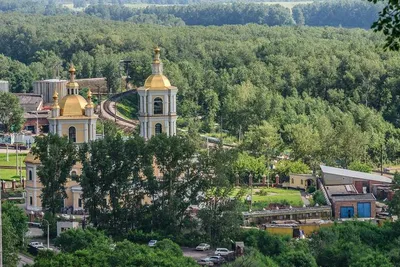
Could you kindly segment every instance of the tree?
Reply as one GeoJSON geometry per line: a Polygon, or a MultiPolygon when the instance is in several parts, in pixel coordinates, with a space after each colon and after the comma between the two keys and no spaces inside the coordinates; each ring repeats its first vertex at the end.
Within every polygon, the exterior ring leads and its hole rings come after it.
{"type": "Polygon", "coordinates": [[[20,240],[15,228],[13,227],[11,219],[7,214],[3,213],[2,216],[2,246],[3,262],[4,266],[17,266],[18,260],[18,245],[20,240]]]}
{"type": "Polygon", "coordinates": [[[371,173],[373,168],[369,164],[360,162],[361,161],[354,161],[349,164],[348,169],[356,171],[364,172],[369,173],[371,173]]]}
{"type": "Polygon", "coordinates": [[[16,240],[16,244],[22,247],[24,246],[23,240],[28,229],[27,223],[28,219],[25,213],[22,209],[15,205],[10,202],[4,202],[2,205],[2,213],[8,216],[9,219],[13,228],[13,232],[15,233],[16,240]]]}
{"type": "Polygon", "coordinates": [[[112,59],[107,61],[106,62],[103,68],[102,73],[106,80],[108,92],[109,94],[116,93],[117,93],[119,88],[121,88],[121,77],[119,72],[119,68],[118,61],[112,59]]]}
{"type": "Polygon", "coordinates": [[[24,121],[23,114],[23,110],[19,103],[18,97],[10,93],[0,92],[0,121],[3,125],[5,132],[18,132],[21,128],[24,121]]]}
{"type": "Polygon", "coordinates": [[[43,186],[41,196],[43,209],[53,214],[59,211],[62,206],[62,201],[66,196],[65,187],[64,187],[72,167],[75,163],[76,155],[76,146],[66,136],[62,137],[52,134],[48,134],[50,135],[37,137],[35,139],[36,146],[31,149],[34,156],[40,160],[41,164],[38,169],[38,176],[43,186]]]}
{"type": "Polygon", "coordinates": [[[248,131],[244,136],[243,145],[243,149],[256,156],[264,155],[268,160],[275,156],[281,151],[282,145],[282,140],[277,128],[271,124],[264,120],[261,125],[257,126],[250,126],[248,131]]]}
{"type": "Polygon", "coordinates": [[[310,173],[310,170],[308,166],[302,162],[300,161],[296,161],[282,160],[277,163],[275,171],[279,174],[280,178],[289,178],[290,173],[291,174],[306,174],[310,173]]]}
{"type": "Polygon", "coordinates": [[[236,173],[243,176],[247,176],[251,173],[253,174],[252,175],[260,177],[265,174],[267,170],[266,165],[266,161],[264,156],[261,156],[257,158],[250,155],[246,152],[242,152],[244,153],[239,153],[237,161],[233,164],[233,168],[235,172],[236,173]]]}
{"type": "Polygon", "coordinates": [[[278,267],[278,264],[274,262],[271,258],[264,256],[258,251],[256,249],[249,247],[248,249],[246,246],[245,255],[241,257],[237,257],[235,261],[231,263],[225,264],[225,266],[230,267],[240,267],[244,266],[249,267],[278,267]]]}
{"type": "Polygon", "coordinates": [[[201,228],[207,237],[207,239],[213,246],[222,245],[228,246],[230,242],[239,232],[239,227],[242,221],[242,220],[239,208],[239,200],[232,200],[230,196],[233,187],[216,187],[208,194],[204,200],[205,208],[198,211],[198,216],[201,221],[201,228]]]}
{"type": "Polygon", "coordinates": [[[135,213],[141,208],[141,202],[145,196],[143,183],[147,176],[152,175],[151,158],[151,154],[147,149],[144,139],[138,136],[132,138],[124,141],[120,135],[115,136],[107,136],[103,139],[97,140],[88,144],[84,144],[79,153],[79,158],[83,165],[82,174],[79,180],[82,187],[85,206],[88,210],[90,215],[90,220],[95,226],[106,230],[110,233],[116,235],[121,234],[135,227],[139,216],[135,213]]]}
{"type": "Polygon", "coordinates": [[[386,37],[386,41],[385,48],[392,50],[400,50],[400,4],[398,0],[390,0],[386,1],[380,0],[367,0],[376,4],[376,3],[380,2],[384,2],[386,5],[380,13],[379,11],[379,16],[378,20],[373,23],[372,28],[376,31],[384,32],[383,33],[386,37]]]}
{"type": "Polygon", "coordinates": [[[151,196],[153,205],[151,205],[152,215],[152,222],[155,227],[165,232],[174,233],[182,228],[183,221],[186,216],[186,210],[190,205],[198,202],[199,198],[199,193],[206,189],[207,184],[203,173],[195,160],[195,146],[190,139],[179,136],[172,136],[168,137],[164,134],[160,134],[151,138],[148,144],[150,150],[155,159],[156,167],[160,173],[159,177],[147,176],[147,193],[151,196]]]}
{"type": "Polygon", "coordinates": [[[322,191],[320,190],[318,190],[314,192],[313,197],[314,202],[319,205],[326,205],[327,203],[324,195],[322,191]]]}
{"type": "Polygon", "coordinates": [[[55,245],[60,248],[63,253],[73,253],[76,251],[85,249],[90,248],[101,248],[106,247],[111,245],[111,240],[103,232],[90,227],[85,229],[71,229],[62,233],[59,237],[57,237],[55,241],[55,245]]]}

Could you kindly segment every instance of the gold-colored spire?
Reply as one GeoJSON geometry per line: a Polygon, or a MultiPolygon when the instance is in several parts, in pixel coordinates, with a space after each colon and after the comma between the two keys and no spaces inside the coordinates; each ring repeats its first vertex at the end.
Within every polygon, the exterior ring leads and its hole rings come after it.
{"type": "Polygon", "coordinates": [[[70,65],[69,71],[70,75],[70,82],[74,82],[75,74],[76,70],[72,62],[70,65]]]}
{"type": "Polygon", "coordinates": [[[58,99],[58,93],[56,90],[53,95],[53,108],[59,108],[58,99]]]}
{"type": "Polygon", "coordinates": [[[87,103],[86,107],[91,108],[93,108],[92,96],[92,92],[91,91],[89,87],[87,95],[88,101],[88,105],[87,103]]]}
{"type": "Polygon", "coordinates": [[[160,63],[160,53],[161,49],[157,46],[154,48],[154,58],[153,63],[160,63]]]}

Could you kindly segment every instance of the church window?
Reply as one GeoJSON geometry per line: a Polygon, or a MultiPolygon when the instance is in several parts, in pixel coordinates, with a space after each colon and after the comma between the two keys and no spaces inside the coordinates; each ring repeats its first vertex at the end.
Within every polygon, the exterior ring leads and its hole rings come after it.
{"type": "Polygon", "coordinates": [[[33,180],[33,175],[31,169],[29,172],[29,179],[30,181],[33,180]]]}
{"type": "Polygon", "coordinates": [[[71,178],[74,179],[77,177],[77,172],[76,171],[72,171],[71,174],[71,178]]]}
{"type": "Polygon", "coordinates": [[[32,207],[33,204],[33,199],[31,195],[30,197],[30,201],[29,202],[32,207]]]}
{"type": "Polygon", "coordinates": [[[155,134],[161,134],[162,132],[162,125],[159,123],[158,122],[155,126],[155,134]]]}
{"type": "Polygon", "coordinates": [[[154,99],[154,114],[163,114],[163,100],[160,98],[158,97],[154,99]]]}
{"type": "Polygon", "coordinates": [[[76,128],[74,127],[70,127],[69,130],[69,140],[75,143],[76,141],[76,128]]]}
{"type": "Polygon", "coordinates": [[[81,208],[82,208],[82,200],[80,197],[78,200],[78,207],[81,208]]]}

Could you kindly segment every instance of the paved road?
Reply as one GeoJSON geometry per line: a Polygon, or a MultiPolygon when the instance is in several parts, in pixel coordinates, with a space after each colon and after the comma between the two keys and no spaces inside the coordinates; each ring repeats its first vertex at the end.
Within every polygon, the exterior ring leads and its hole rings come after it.
{"type": "Polygon", "coordinates": [[[214,250],[202,251],[197,251],[193,248],[182,247],[183,254],[184,256],[192,258],[196,260],[196,261],[200,259],[205,258],[205,257],[214,255],[214,250]]]}
{"type": "Polygon", "coordinates": [[[309,205],[310,207],[310,202],[306,197],[307,193],[303,192],[305,191],[300,191],[302,200],[304,205],[308,207],[309,205]]]}
{"type": "Polygon", "coordinates": [[[22,267],[26,265],[27,264],[31,265],[31,264],[35,263],[34,262],[33,258],[29,257],[26,256],[20,253],[19,254],[19,260],[18,267],[22,267]]]}

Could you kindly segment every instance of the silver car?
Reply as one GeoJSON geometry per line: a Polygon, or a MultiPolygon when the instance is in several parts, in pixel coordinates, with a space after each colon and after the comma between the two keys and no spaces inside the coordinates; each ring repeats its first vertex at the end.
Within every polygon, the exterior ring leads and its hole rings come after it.
{"type": "Polygon", "coordinates": [[[207,266],[214,266],[214,263],[209,259],[211,258],[203,258],[205,259],[201,259],[196,262],[200,265],[207,266]]]}
{"type": "Polygon", "coordinates": [[[208,250],[210,249],[210,245],[205,243],[203,243],[199,244],[196,248],[196,250],[198,250],[203,251],[208,250]]]}

